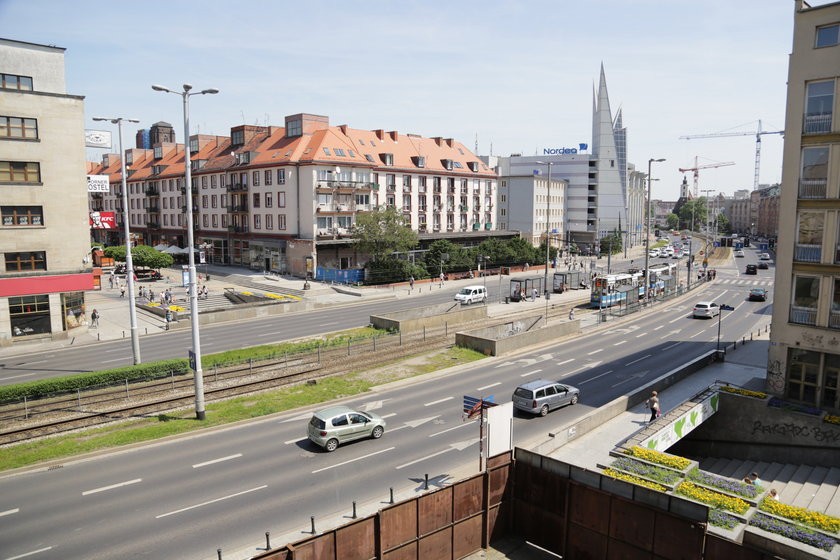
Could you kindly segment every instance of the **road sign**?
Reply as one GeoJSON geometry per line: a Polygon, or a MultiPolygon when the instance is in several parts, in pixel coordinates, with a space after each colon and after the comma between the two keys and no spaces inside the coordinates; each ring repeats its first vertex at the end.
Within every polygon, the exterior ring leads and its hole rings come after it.
{"type": "Polygon", "coordinates": [[[195,354],[191,349],[188,353],[189,361],[189,365],[192,370],[197,371],[196,362],[196,356],[195,354]]]}
{"type": "Polygon", "coordinates": [[[466,418],[469,419],[476,417],[480,413],[483,408],[486,408],[497,405],[494,401],[494,396],[489,396],[482,399],[464,395],[463,400],[463,411],[466,418]]]}

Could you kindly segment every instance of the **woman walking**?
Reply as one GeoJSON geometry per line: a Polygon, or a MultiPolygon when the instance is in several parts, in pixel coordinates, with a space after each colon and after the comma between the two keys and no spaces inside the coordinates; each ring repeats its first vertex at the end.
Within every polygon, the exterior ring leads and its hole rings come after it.
{"type": "Polygon", "coordinates": [[[652,391],[651,396],[647,401],[647,406],[650,410],[651,414],[649,422],[653,422],[660,414],[660,405],[657,391],[652,391]]]}

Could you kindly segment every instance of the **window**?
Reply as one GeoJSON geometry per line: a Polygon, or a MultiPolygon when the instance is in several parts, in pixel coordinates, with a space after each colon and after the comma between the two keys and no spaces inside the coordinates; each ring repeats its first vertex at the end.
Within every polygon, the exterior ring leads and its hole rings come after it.
{"type": "Polygon", "coordinates": [[[801,262],[821,262],[821,257],[822,235],[825,224],[825,214],[821,212],[800,212],[798,217],[797,240],[795,247],[794,260],[801,262]]]}
{"type": "Polygon", "coordinates": [[[244,144],[244,130],[237,130],[232,132],[231,139],[231,146],[238,146],[244,144]]]}
{"type": "Polygon", "coordinates": [[[800,174],[799,189],[799,198],[825,198],[826,194],[827,176],[829,151],[829,147],[814,147],[802,149],[802,165],[800,174]]]}
{"type": "Polygon", "coordinates": [[[33,183],[41,183],[40,170],[40,165],[36,162],[20,162],[0,161],[0,182],[33,183]]]}
{"type": "Polygon", "coordinates": [[[271,208],[272,206],[272,194],[271,192],[267,192],[266,194],[265,192],[265,208],[271,208]]]}
{"type": "Polygon", "coordinates": [[[329,148],[325,147],[323,147],[324,154],[328,156],[332,156],[331,155],[329,148]]]}
{"type": "Polygon", "coordinates": [[[254,229],[261,229],[261,215],[256,213],[253,217],[254,229]]]}
{"type": "Polygon", "coordinates": [[[265,219],[265,229],[270,230],[274,229],[273,228],[273,215],[271,214],[266,214],[265,219]]]}
{"type": "Polygon", "coordinates": [[[393,165],[393,154],[391,153],[382,153],[380,155],[384,164],[384,165],[391,166],[393,165]]]}
{"type": "Polygon", "coordinates": [[[217,226],[218,228],[218,216],[217,214],[213,214],[212,217],[212,227],[216,228],[217,226]]]}
{"type": "Polygon", "coordinates": [[[460,162],[456,161],[452,161],[452,165],[457,169],[463,169],[463,165],[460,162]]]}
{"type": "Polygon", "coordinates": [[[345,151],[342,149],[338,148],[334,148],[333,152],[334,150],[335,155],[343,157],[346,157],[345,151]]]}
{"type": "Polygon", "coordinates": [[[213,208],[217,208],[218,199],[218,195],[211,195],[211,207],[213,208]]]}
{"type": "Polygon", "coordinates": [[[221,219],[221,225],[223,228],[228,227],[228,215],[226,214],[222,214],[221,219]]]}
{"type": "Polygon", "coordinates": [[[208,196],[206,195],[202,195],[202,208],[208,208],[208,196]]]}
{"type": "Polygon", "coordinates": [[[272,181],[273,175],[271,170],[266,170],[265,169],[264,174],[265,185],[272,185],[272,181]]]}
{"type": "Polygon", "coordinates": [[[286,180],[285,177],[285,169],[278,169],[277,172],[277,183],[280,184],[285,184],[286,180]]]}
{"type": "Polygon", "coordinates": [[[19,336],[46,333],[51,332],[49,299],[49,295],[35,295],[31,296],[9,297],[8,302],[11,328],[13,336],[19,336]]]}
{"type": "Polygon", "coordinates": [[[43,208],[40,206],[1,206],[0,213],[2,216],[2,226],[43,226],[43,208]]]}
{"type": "Polygon", "coordinates": [[[806,91],[806,102],[803,126],[803,133],[810,134],[830,132],[832,118],[834,90],[834,81],[828,81],[814,82],[807,84],[806,91]]]}
{"type": "Polygon", "coordinates": [[[291,120],[286,122],[286,136],[289,137],[302,136],[302,120],[291,120]]]}
{"type": "Polygon", "coordinates": [[[260,208],[260,202],[261,196],[260,198],[260,193],[253,193],[253,202],[252,207],[255,208],[260,208]]]}
{"type": "Polygon", "coordinates": [[[371,163],[375,163],[375,161],[373,157],[369,154],[365,154],[365,159],[371,163]]]}
{"type": "Polygon", "coordinates": [[[156,146],[153,151],[154,159],[158,159],[162,158],[163,153],[162,151],[162,147],[160,146],[156,146]]]}
{"type": "Polygon", "coordinates": [[[201,179],[201,185],[202,189],[206,189],[207,187],[207,178],[206,176],[202,176],[201,179]]]}
{"type": "Polygon", "coordinates": [[[277,204],[278,208],[285,208],[286,206],[286,193],[283,191],[276,193],[278,194],[277,199],[277,204]]]}
{"type": "MultiPolygon", "coordinates": [[[[213,176],[210,176],[210,184],[211,188],[216,188],[217,186],[217,178],[215,175],[211,175],[213,176]]],[[[171,189],[171,180],[170,182],[170,191],[171,189]]]]}
{"type": "Polygon", "coordinates": [[[794,287],[790,312],[790,322],[799,324],[816,325],[816,319],[820,280],[818,277],[806,276],[796,276],[794,280],[794,287]]]}
{"type": "Polygon", "coordinates": [[[27,139],[38,139],[37,119],[27,118],[0,116],[0,137],[27,139]]]}
{"type": "Polygon", "coordinates": [[[191,153],[194,153],[199,151],[199,143],[197,138],[191,138],[189,144],[191,153]]]}
{"type": "Polygon", "coordinates": [[[5,253],[5,268],[7,272],[39,270],[47,270],[46,265],[46,253],[42,251],[38,252],[27,252],[5,253]]]}
{"type": "MultiPolygon", "coordinates": [[[[205,213],[205,214],[202,215],[203,223],[203,227],[205,227],[205,228],[209,226],[209,215],[205,213]]],[[[166,225],[166,218],[169,217],[165,215],[164,217],[165,221],[164,225],[166,225]]]]}
{"type": "Polygon", "coordinates": [[[789,348],[788,360],[787,385],[786,391],[787,396],[797,400],[801,400],[811,402],[815,402],[819,376],[820,362],[820,353],[806,350],[789,348]]]}
{"type": "Polygon", "coordinates": [[[259,186],[260,184],[260,172],[255,170],[252,174],[252,185],[255,186],[259,186]]]}
{"type": "Polygon", "coordinates": [[[278,230],[285,230],[286,228],[286,215],[284,214],[279,214],[278,217],[278,230]]]}
{"type": "Polygon", "coordinates": [[[12,74],[0,74],[0,81],[1,79],[0,87],[7,89],[15,89],[29,91],[33,91],[33,81],[31,77],[14,75],[12,74]]]}
{"type": "Polygon", "coordinates": [[[352,149],[348,149],[349,157],[354,158],[355,158],[355,153],[352,149]]]}
{"type": "Polygon", "coordinates": [[[833,295],[832,303],[829,321],[829,327],[834,328],[840,328],[840,278],[834,278],[833,295]]]}
{"type": "Polygon", "coordinates": [[[840,24],[833,24],[828,26],[818,27],[816,31],[816,42],[815,47],[819,48],[837,45],[840,38],[840,24]]]}

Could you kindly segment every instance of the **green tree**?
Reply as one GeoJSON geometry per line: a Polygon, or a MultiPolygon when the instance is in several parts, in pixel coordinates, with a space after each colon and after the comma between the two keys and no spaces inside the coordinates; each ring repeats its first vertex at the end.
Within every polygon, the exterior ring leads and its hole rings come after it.
{"type": "Polygon", "coordinates": [[[695,230],[706,222],[707,214],[707,201],[706,197],[702,197],[685,202],[680,209],[679,214],[680,221],[684,228],[690,228],[693,222],[695,230]]]}
{"type": "MultiPolygon", "coordinates": [[[[159,269],[173,265],[174,260],[171,255],[158,251],[152,247],[145,245],[136,245],[131,251],[133,266],[140,268],[144,268],[159,269]]],[[[112,258],[117,262],[125,262],[126,258],[125,245],[106,247],[103,252],[106,257],[112,258]]]]}
{"type": "Polygon", "coordinates": [[[418,242],[418,236],[414,231],[407,227],[405,218],[392,206],[378,207],[375,211],[357,215],[353,231],[354,247],[358,252],[369,255],[374,261],[396,253],[404,253],[416,246],[418,242]]]}
{"type": "Polygon", "coordinates": [[[623,249],[623,241],[620,231],[614,230],[610,234],[600,239],[600,254],[603,255],[620,253],[623,249]]]}
{"type": "Polygon", "coordinates": [[[728,218],[724,213],[719,213],[717,219],[718,229],[718,233],[725,234],[731,234],[731,225],[728,218]]]}
{"type": "Polygon", "coordinates": [[[678,215],[673,213],[669,213],[666,217],[667,222],[669,230],[676,230],[680,229],[680,219],[678,215]]]}

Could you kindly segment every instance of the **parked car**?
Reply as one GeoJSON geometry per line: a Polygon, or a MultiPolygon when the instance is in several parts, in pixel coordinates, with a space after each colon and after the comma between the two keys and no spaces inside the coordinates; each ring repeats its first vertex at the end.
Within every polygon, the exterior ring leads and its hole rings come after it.
{"type": "Polygon", "coordinates": [[[767,290],[763,288],[754,288],[750,290],[748,298],[749,301],[766,301],[767,297],[767,290]]]}
{"type": "Polygon", "coordinates": [[[761,261],[757,264],[757,268],[760,269],[769,269],[769,266],[767,262],[765,261],[761,261]]]}
{"type": "Polygon", "coordinates": [[[765,252],[766,253],[760,253],[758,257],[760,259],[758,260],[767,261],[771,260],[771,258],[770,254],[765,252]]]}
{"type": "Polygon", "coordinates": [[[741,258],[745,257],[745,254],[743,250],[738,249],[734,251],[734,257],[737,257],[741,258]]]}
{"type": "Polygon", "coordinates": [[[463,288],[454,296],[454,300],[467,305],[474,303],[484,303],[487,299],[487,292],[485,286],[468,286],[463,288]]]}
{"type": "Polygon", "coordinates": [[[696,304],[693,309],[693,318],[712,318],[716,316],[720,313],[720,308],[718,304],[713,302],[703,301],[696,304]]]}
{"type": "Polygon", "coordinates": [[[512,399],[515,408],[532,414],[547,415],[549,411],[567,404],[575,405],[578,401],[580,392],[578,388],[558,382],[542,380],[537,380],[517,387],[513,394],[512,399]]]}
{"type": "Polygon", "coordinates": [[[757,273],[757,265],[753,264],[747,264],[745,270],[745,274],[752,275],[756,275],[757,273]]]}
{"type": "Polygon", "coordinates": [[[345,406],[335,406],[315,413],[310,420],[307,429],[307,434],[309,439],[327,451],[332,452],[341,444],[360,439],[367,438],[379,439],[384,433],[387,424],[379,415],[369,412],[360,412],[345,406]]]}

